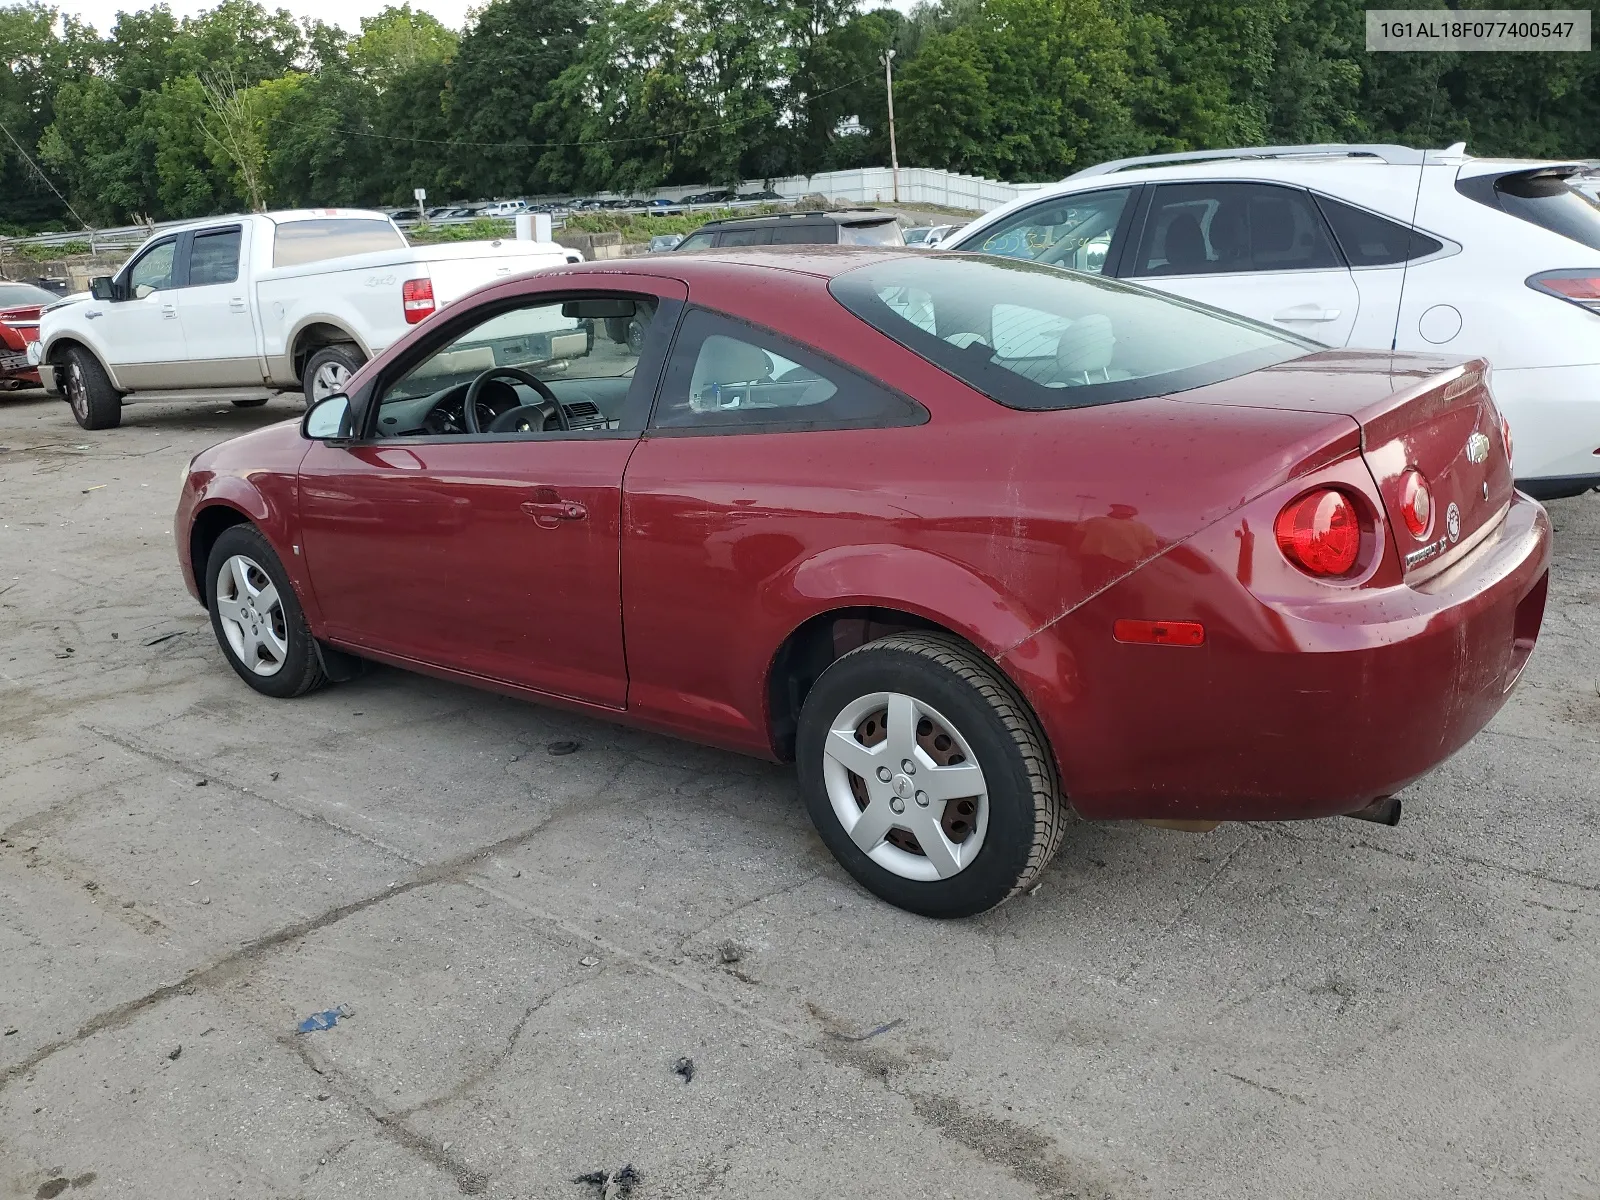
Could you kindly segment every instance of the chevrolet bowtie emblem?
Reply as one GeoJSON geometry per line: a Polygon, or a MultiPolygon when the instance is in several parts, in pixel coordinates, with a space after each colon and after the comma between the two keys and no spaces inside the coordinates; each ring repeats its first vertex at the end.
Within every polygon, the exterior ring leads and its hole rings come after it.
{"type": "Polygon", "coordinates": [[[1490,439],[1481,432],[1474,432],[1469,438],[1466,445],[1466,452],[1469,461],[1473,463],[1481,463],[1487,460],[1490,448],[1490,439]]]}

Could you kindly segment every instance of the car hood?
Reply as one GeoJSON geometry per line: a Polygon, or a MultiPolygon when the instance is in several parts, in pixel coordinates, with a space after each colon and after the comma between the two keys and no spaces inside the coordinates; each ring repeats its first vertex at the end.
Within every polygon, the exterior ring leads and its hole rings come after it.
{"type": "Polygon", "coordinates": [[[190,464],[190,471],[247,476],[258,471],[281,473],[294,473],[312,444],[300,433],[300,419],[291,419],[243,434],[212,446],[198,453],[190,464]]]}

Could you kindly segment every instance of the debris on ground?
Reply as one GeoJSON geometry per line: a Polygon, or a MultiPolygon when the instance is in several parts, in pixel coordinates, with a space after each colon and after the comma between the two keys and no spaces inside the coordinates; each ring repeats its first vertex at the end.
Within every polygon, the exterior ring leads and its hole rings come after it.
{"type": "Polygon", "coordinates": [[[182,1053],[182,1046],[178,1043],[172,1050],[167,1053],[166,1058],[170,1061],[176,1061],[182,1053]]]}
{"type": "Polygon", "coordinates": [[[598,965],[600,960],[593,956],[585,956],[580,961],[580,965],[586,967],[592,967],[598,965]]]}
{"type": "Polygon", "coordinates": [[[273,781],[277,781],[279,778],[279,772],[275,771],[270,773],[270,779],[273,781]]]}
{"type": "Polygon", "coordinates": [[[855,1035],[838,1032],[832,1032],[832,1036],[840,1040],[851,1042],[864,1042],[889,1031],[905,1023],[905,1018],[897,1018],[873,1029],[865,1034],[855,1035]]]}
{"type": "Polygon", "coordinates": [[[678,1059],[674,1067],[674,1073],[682,1077],[686,1084],[693,1080],[695,1073],[695,1064],[693,1058],[685,1056],[678,1059]]]}
{"type": "Polygon", "coordinates": [[[717,946],[717,955],[720,962],[725,965],[730,965],[740,962],[744,956],[744,948],[732,940],[725,940],[717,946]]]}
{"type": "Polygon", "coordinates": [[[581,742],[574,740],[559,740],[548,744],[546,748],[548,753],[552,756],[563,756],[571,754],[581,748],[581,742]]]}
{"type": "Polygon", "coordinates": [[[167,632],[146,640],[142,643],[146,648],[160,644],[177,637],[182,636],[183,630],[167,632]]]}
{"type": "Polygon", "coordinates": [[[348,1020],[354,1016],[354,1010],[344,1003],[337,1007],[312,1014],[297,1025],[297,1032],[302,1034],[330,1029],[334,1027],[341,1018],[348,1020]]]}
{"type": "Polygon", "coordinates": [[[592,1171],[574,1178],[573,1183],[593,1185],[599,1188],[599,1196],[604,1200],[619,1200],[630,1195],[640,1181],[640,1175],[630,1163],[615,1171],[592,1171]]]}
{"type": "Polygon", "coordinates": [[[199,787],[205,787],[208,783],[208,779],[203,778],[196,781],[194,786],[199,787]]]}

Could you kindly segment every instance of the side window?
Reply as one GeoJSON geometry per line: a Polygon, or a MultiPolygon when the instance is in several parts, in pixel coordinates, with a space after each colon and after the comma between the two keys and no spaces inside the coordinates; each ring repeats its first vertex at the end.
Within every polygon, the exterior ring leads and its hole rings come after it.
{"type": "Polygon", "coordinates": [[[1401,224],[1321,195],[1315,200],[1331,227],[1349,266],[1356,267],[1391,265],[1432,255],[1442,249],[1441,242],[1401,224]]]}
{"type": "Polygon", "coordinates": [[[773,231],[771,227],[756,227],[754,228],[728,228],[721,233],[718,245],[722,248],[763,246],[771,244],[773,231]]]}
{"type": "Polygon", "coordinates": [[[1131,189],[1118,189],[1056,198],[1020,211],[988,233],[982,241],[962,248],[1096,273],[1103,273],[1116,228],[1130,197],[1131,189]]]}
{"type": "Polygon", "coordinates": [[[681,242],[676,249],[680,251],[690,251],[708,249],[713,247],[715,243],[715,233],[708,231],[700,231],[690,235],[681,242]]]}
{"type": "Polygon", "coordinates": [[[177,243],[175,239],[160,243],[146,251],[132,266],[128,279],[128,289],[135,298],[142,298],[155,291],[168,289],[173,286],[173,271],[177,243]]]}
{"type": "Polygon", "coordinates": [[[1156,189],[1130,273],[1135,276],[1157,276],[1325,269],[1343,266],[1310,194],[1297,188],[1245,183],[1163,184],[1156,189]]]}
{"type": "Polygon", "coordinates": [[[403,375],[385,386],[380,397],[376,431],[380,437],[461,435],[475,433],[522,435],[617,428],[633,385],[635,368],[657,317],[658,303],[654,298],[619,296],[539,297],[493,311],[432,349],[403,375]],[[469,410],[468,396],[477,393],[469,410]]]}
{"type": "Polygon", "coordinates": [[[231,283],[237,280],[242,230],[235,228],[196,234],[192,242],[187,286],[200,286],[231,283]]]}
{"type": "Polygon", "coordinates": [[[686,313],[666,371],[652,422],[654,429],[708,430],[718,432],[836,429],[920,424],[927,417],[920,405],[769,331],[696,308],[686,313]]]}
{"type": "Polygon", "coordinates": [[[788,222],[774,227],[772,231],[772,244],[831,244],[837,240],[837,229],[830,223],[826,228],[820,225],[797,222],[788,222]]]}

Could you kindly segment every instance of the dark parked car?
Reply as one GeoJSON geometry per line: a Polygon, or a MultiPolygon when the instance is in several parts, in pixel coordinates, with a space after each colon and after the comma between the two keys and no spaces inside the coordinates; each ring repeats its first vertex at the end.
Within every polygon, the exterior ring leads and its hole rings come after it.
{"type": "Polygon", "coordinates": [[[292,425],[274,425],[203,451],[190,463],[176,518],[181,569],[234,671],[262,694],[293,697],[372,659],[769,758],[797,761],[802,796],[822,839],[851,875],[889,901],[931,916],[971,915],[1033,884],[1069,831],[1068,816],[1185,822],[1397,815],[1392,795],[1457,751],[1501,709],[1540,632],[1551,534],[1544,510],[1516,491],[1484,361],[1340,350],[1126,283],[1007,258],[867,249],[817,248],[630,259],[527,274],[480,291],[430,317],[292,425]],[[624,321],[640,335],[550,362],[552,330],[624,321]]]}
{"type": "Polygon", "coordinates": [[[797,244],[826,244],[900,246],[904,243],[898,219],[894,215],[873,209],[797,212],[725,219],[709,222],[683,240],[676,249],[681,252],[708,249],[797,244]]]}

